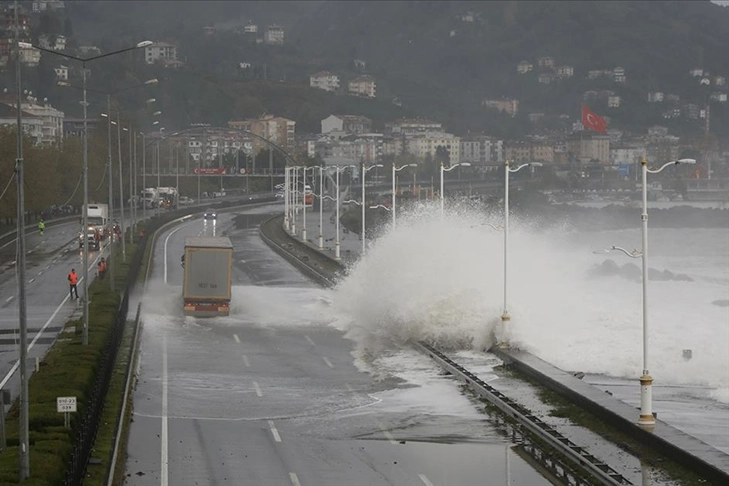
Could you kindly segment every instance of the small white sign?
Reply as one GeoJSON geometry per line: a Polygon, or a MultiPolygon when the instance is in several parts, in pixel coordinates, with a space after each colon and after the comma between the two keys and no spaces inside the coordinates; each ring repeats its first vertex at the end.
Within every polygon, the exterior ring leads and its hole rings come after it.
{"type": "Polygon", "coordinates": [[[77,412],[77,399],[74,395],[74,397],[57,397],[57,412],[60,413],[77,412]]]}
{"type": "Polygon", "coordinates": [[[246,169],[244,168],[242,168],[239,170],[240,174],[244,174],[246,173],[246,169]]]}

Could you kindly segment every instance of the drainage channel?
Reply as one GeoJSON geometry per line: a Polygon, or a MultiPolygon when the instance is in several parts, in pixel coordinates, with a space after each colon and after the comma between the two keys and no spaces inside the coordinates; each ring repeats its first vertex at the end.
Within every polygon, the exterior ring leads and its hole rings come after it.
{"type": "Polygon", "coordinates": [[[578,486],[593,484],[616,486],[633,484],[626,478],[583,448],[577,445],[523,407],[492,387],[433,347],[420,341],[413,346],[430,357],[444,369],[463,382],[475,393],[488,401],[506,415],[518,423],[525,440],[524,451],[546,468],[558,479],[566,484],[578,486]],[[568,461],[575,471],[563,465],[552,455],[545,451],[540,442],[545,444],[557,451],[568,461]],[[589,476],[592,481],[588,480],[585,476],[589,476]]]}

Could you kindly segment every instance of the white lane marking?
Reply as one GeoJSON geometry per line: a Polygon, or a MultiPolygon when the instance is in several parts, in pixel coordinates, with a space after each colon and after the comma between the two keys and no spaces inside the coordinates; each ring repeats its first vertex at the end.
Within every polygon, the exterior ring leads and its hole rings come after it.
{"type": "Polygon", "coordinates": [[[250,367],[250,363],[247,356],[245,355],[242,356],[244,363],[244,364],[246,367],[250,367]]]}
{"type": "Polygon", "coordinates": [[[432,482],[423,474],[419,474],[419,477],[423,483],[427,486],[434,486],[432,482]]]}
{"type": "Polygon", "coordinates": [[[352,386],[350,384],[346,383],[345,385],[348,391],[350,392],[354,392],[354,390],[352,386]]]}
{"type": "Polygon", "coordinates": [[[397,444],[397,443],[392,435],[387,429],[380,421],[376,421],[378,426],[381,430],[382,431],[384,436],[388,439],[391,444],[397,444]]]}
{"type": "Polygon", "coordinates": [[[233,334],[234,339],[236,342],[236,343],[240,344],[241,342],[239,336],[237,334],[233,334]]]}
{"type": "Polygon", "coordinates": [[[326,357],[322,357],[322,358],[327,365],[328,367],[333,368],[333,365],[330,360],[326,357]]]}
{"type": "Polygon", "coordinates": [[[314,346],[316,345],[314,341],[307,335],[304,336],[308,343],[314,346]]]}
{"type": "Polygon", "coordinates": [[[187,223],[189,224],[184,224],[171,231],[165,239],[164,248],[164,282],[167,283],[168,277],[167,279],[168,273],[168,264],[167,253],[168,241],[171,236],[178,231],[183,228],[192,223],[187,223]]]}
{"type": "MultiPolygon", "coordinates": [[[[70,298],[70,294],[67,294],[66,296],[58,306],[50,317],[45,323],[35,336],[28,347],[28,351],[30,351],[49,325],[54,319],[58,313],[65,305],[70,298]]],[[[15,372],[19,367],[19,358],[11,368],[0,383],[0,389],[3,389],[15,372]]],[[[83,277],[81,277],[78,282],[79,284],[83,282],[83,277]]]]}
{"type": "Polygon", "coordinates": [[[6,299],[6,303],[12,301],[10,300],[14,299],[15,296],[10,296],[10,297],[6,299]]]}
{"type": "Polygon", "coordinates": [[[50,264],[46,266],[45,269],[49,269],[51,266],[51,264],[50,264]]]}
{"type": "Polygon", "coordinates": [[[41,276],[43,273],[43,271],[40,271],[38,274],[38,276],[41,276]]]}
{"type": "Polygon", "coordinates": [[[258,383],[254,381],[253,383],[255,391],[258,397],[262,397],[262,391],[258,383]]]}
{"type": "Polygon", "coordinates": [[[161,482],[161,486],[168,486],[168,404],[168,377],[167,342],[166,333],[163,336],[163,358],[162,381],[162,405],[161,442],[161,473],[160,478],[161,482]]]}
{"type": "Polygon", "coordinates": [[[277,442],[281,442],[281,439],[277,429],[276,428],[274,424],[274,421],[270,420],[269,419],[268,423],[272,433],[275,441],[277,442]]]}
{"type": "Polygon", "coordinates": [[[289,474],[291,482],[293,486],[301,486],[301,484],[296,474],[292,472],[289,473],[289,474]]]}
{"type": "Polygon", "coordinates": [[[30,283],[34,282],[35,278],[31,278],[28,283],[30,283]]]}

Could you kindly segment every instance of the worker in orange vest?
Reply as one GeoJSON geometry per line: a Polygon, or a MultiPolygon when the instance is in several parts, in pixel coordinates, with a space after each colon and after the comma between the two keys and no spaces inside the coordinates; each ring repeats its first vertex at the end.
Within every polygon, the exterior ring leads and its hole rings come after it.
{"type": "Polygon", "coordinates": [[[79,298],[77,288],[78,279],[78,275],[76,274],[75,269],[72,268],[71,272],[68,275],[68,279],[70,286],[70,295],[71,299],[74,299],[74,293],[77,300],[79,298]]]}
{"type": "Polygon", "coordinates": [[[107,264],[104,257],[102,257],[98,264],[98,275],[100,280],[103,280],[106,272],[107,264]]]}

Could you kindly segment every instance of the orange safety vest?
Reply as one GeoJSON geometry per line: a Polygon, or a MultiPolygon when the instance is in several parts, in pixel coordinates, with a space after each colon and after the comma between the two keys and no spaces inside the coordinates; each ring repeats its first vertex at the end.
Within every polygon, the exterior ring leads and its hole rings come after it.
{"type": "Polygon", "coordinates": [[[78,277],[76,273],[75,272],[71,272],[68,276],[68,279],[71,285],[76,285],[78,281],[78,277]]]}

